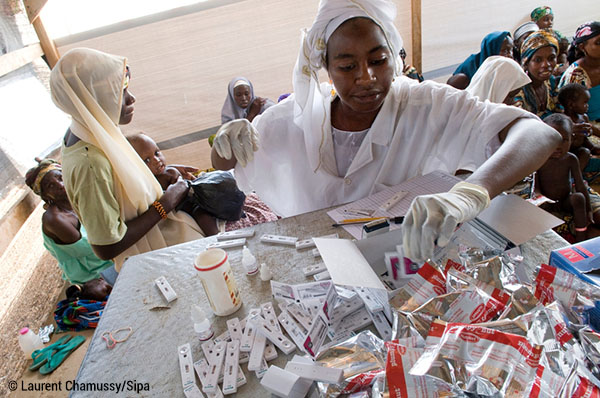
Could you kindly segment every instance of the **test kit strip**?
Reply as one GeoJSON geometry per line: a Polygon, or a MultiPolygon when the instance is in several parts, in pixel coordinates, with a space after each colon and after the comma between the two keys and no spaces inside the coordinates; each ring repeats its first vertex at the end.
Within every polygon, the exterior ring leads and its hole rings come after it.
{"type": "MultiPolygon", "coordinates": [[[[250,354],[248,365],[248,370],[255,371],[261,369],[261,362],[264,361],[264,353],[266,342],[266,337],[262,334],[255,332],[254,336],[254,340],[250,354]]],[[[248,325],[252,324],[257,331],[258,329],[256,318],[261,318],[263,317],[257,316],[248,320],[248,325]]]]}
{"type": "Polygon", "coordinates": [[[299,348],[302,349],[304,341],[306,337],[307,331],[301,327],[298,323],[295,322],[291,316],[287,311],[282,311],[279,316],[278,319],[281,324],[285,330],[299,348]]]}
{"type": "Polygon", "coordinates": [[[380,209],[384,211],[388,211],[401,201],[408,193],[409,192],[404,191],[400,191],[395,194],[383,204],[380,208],[380,209]]]}
{"type": "Polygon", "coordinates": [[[297,242],[298,238],[294,237],[275,235],[270,235],[266,234],[261,236],[260,241],[264,243],[269,243],[295,246],[296,242],[297,242]]]}
{"type": "Polygon", "coordinates": [[[320,253],[317,248],[313,248],[311,252],[314,257],[320,257],[320,253]]]}
{"type": "Polygon", "coordinates": [[[255,235],[255,231],[253,230],[247,229],[249,230],[237,230],[225,232],[217,233],[216,237],[218,241],[228,240],[232,239],[247,238],[253,237],[255,235]]]}
{"type": "Polygon", "coordinates": [[[260,315],[260,309],[251,309],[248,316],[240,344],[240,352],[250,352],[252,349],[256,329],[254,325],[248,320],[255,316],[260,315]]]}
{"type": "Polygon", "coordinates": [[[391,340],[392,334],[392,328],[390,324],[384,314],[383,311],[379,312],[373,313],[367,310],[367,311],[381,338],[385,341],[391,340]]]}
{"type": "Polygon", "coordinates": [[[209,363],[208,373],[206,377],[206,383],[203,387],[202,391],[207,392],[216,392],[218,381],[221,373],[226,352],[226,343],[221,342],[214,345],[212,352],[212,358],[207,358],[209,363]]]}
{"type": "Polygon", "coordinates": [[[214,248],[218,248],[225,249],[235,247],[242,246],[246,244],[246,238],[238,238],[240,239],[236,239],[220,241],[213,243],[207,245],[206,247],[207,249],[214,248]]]}
{"type": "MultiPolygon", "coordinates": [[[[226,322],[229,334],[232,341],[237,339],[241,343],[242,337],[243,337],[241,324],[238,318],[234,316],[234,318],[227,320],[226,322]]],[[[245,363],[249,361],[249,356],[247,352],[240,352],[239,357],[239,363],[245,363]]]]}
{"type": "Polygon", "coordinates": [[[265,336],[279,349],[286,354],[293,352],[296,348],[292,342],[280,332],[266,322],[266,321],[262,320],[256,320],[258,333],[259,333],[265,336]]]}
{"type": "Polygon", "coordinates": [[[288,312],[308,331],[312,325],[312,318],[308,312],[300,307],[298,304],[294,303],[287,304],[289,305],[280,304],[280,308],[283,312],[284,310],[288,312]]]}
{"type": "MultiPolygon", "coordinates": [[[[310,237],[312,238],[297,241],[295,244],[297,250],[313,247],[315,246],[314,238],[310,237]]],[[[332,234],[326,235],[325,236],[321,236],[318,238],[331,238],[336,239],[334,238],[339,238],[339,235],[336,233],[332,234]]]]}
{"type": "Polygon", "coordinates": [[[314,275],[313,274],[313,278],[316,280],[314,281],[320,281],[327,280],[331,279],[330,273],[326,270],[327,271],[323,271],[314,275]]]}
{"type": "Polygon", "coordinates": [[[188,343],[178,347],[179,361],[184,394],[188,398],[203,398],[203,396],[195,381],[194,372],[193,361],[191,353],[191,348],[189,343],[188,343]]]}
{"type": "Polygon", "coordinates": [[[365,305],[370,311],[374,313],[376,312],[383,311],[383,305],[376,298],[369,289],[360,287],[355,287],[355,290],[359,296],[363,301],[365,305]]]}
{"type": "MultiPolygon", "coordinates": [[[[209,365],[206,359],[202,359],[194,363],[194,368],[203,387],[203,389],[206,382],[206,378],[208,374],[209,365]]],[[[223,395],[220,389],[217,387],[215,392],[211,393],[207,393],[207,398],[223,398],[223,395]]]]}
{"type": "Polygon", "coordinates": [[[177,298],[177,296],[175,292],[164,276],[161,276],[155,280],[155,283],[158,288],[167,302],[168,304],[177,298]]]}
{"type": "Polygon", "coordinates": [[[273,306],[271,302],[269,302],[261,304],[261,306],[263,317],[268,324],[277,331],[281,332],[277,318],[273,306]]]}
{"type": "Polygon", "coordinates": [[[311,265],[304,268],[303,271],[304,275],[308,277],[308,276],[312,276],[319,273],[327,271],[327,266],[323,263],[319,263],[317,264],[311,265]]]}
{"type": "Polygon", "coordinates": [[[232,340],[231,342],[227,343],[224,373],[224,377],[222,391],[224,395],[232,394],[237,392],[237,387],[239,351],[239,347],[240,343],[239,340],[232,340]]]}
{"type": "Polygon", "coordinates": [[[289,371],[303,378],[317,381],[325,383],[338,384],[343,380],[343,369],[333,368],[312,364],[289,362],[286,365],[285,370],[289,371]]]}

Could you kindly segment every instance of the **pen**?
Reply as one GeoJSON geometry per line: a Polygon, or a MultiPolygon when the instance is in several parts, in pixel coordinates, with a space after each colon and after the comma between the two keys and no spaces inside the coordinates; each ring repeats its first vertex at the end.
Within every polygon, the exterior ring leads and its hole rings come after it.
{"type": "Polygon", "coordinates": [[[363,223],[367,223],[371,221],[379,220],[383,219],[387,219],[392,222],[398,224],[403,222],[405,216],[397,216],[395,217],[378,217],[366,218],[348,219],[342,220],[338,223],[332,224],[332,227],[337,227],[347,225],[358,224],[363,223]]]}

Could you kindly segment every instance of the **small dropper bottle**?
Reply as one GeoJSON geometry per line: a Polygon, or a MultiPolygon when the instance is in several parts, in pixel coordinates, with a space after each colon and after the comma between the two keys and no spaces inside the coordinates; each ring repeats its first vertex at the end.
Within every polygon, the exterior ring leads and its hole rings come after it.
{"type": "Polygon", "coordinates": [[[211,326],[210,320],[206,316],[205,312],[197,305],[193,305],[191,311],[191,318],[194,325],[194,330],[198,336],[201,341],[205,341],[211,338],[214,334],[211,326]]]}
{"type": "Polygon", "coordinates": [[[247,275],[253,275],[257,274],[259,270],[257,260],[248,248],[245,245],[242,251],[242,264],[246,270],[247,275]]]}

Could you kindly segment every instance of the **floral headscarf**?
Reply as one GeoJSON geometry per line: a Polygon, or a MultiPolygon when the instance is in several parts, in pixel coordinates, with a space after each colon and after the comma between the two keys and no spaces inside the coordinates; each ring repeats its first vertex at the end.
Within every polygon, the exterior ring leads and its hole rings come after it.
{"type": "Polygon", "coordinates": [[[530,14],[532,21],[538,22],[536,21],[538,21],[542,18],[547,15],[553,15],[553,11],[552,11],[551,7],[547,6],[536,7],[530,14]]]}
{"type": "Polygon", "coordinates": [[[595,21],[589,22],[583,24],[578,27],[573,38],[573,44],[577,45],[599,35],[600,35],[600,22],[595,21]]]}
{"type": "Polygon", "coordinates": [[[536,51],[543,47],[550,46],[554,47],[558,55],[559,45],[555,35],[551,30],[542,29],[538,31],[531,34],[523,43],[521,47],[521,65],[524,66],[529,62],[530,58],[534,55],[536,51]]]}

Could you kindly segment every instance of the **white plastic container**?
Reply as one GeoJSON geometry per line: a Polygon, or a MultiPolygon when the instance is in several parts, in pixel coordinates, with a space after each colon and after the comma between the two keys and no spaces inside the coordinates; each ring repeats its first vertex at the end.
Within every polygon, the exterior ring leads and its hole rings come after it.
{"type": "Polygon", "coordinates": [[[44,345],[38,335],[37,335],[27,327],[23,327],[19,332],[18,338],[19,344],[26,357],[29,359],[33,351],[44,348],[44,345]]]}
{"type": "Polygon", "coordinates": [[[256,275],[259,270],[258,264],[256,259],[249,249],[245,245],[242,251],[242,264],[246,270],[247,275],[256,275]]]}
{"type": "Polygon", "coordinates": [[[240,295],[239,289],[233,276],[227,254],[224,250],[217,248],[212,248],[202,252],[195,258],[195,267],[198,271],[212,310],[218,316],[226,316],[231,314],[238,310],[241,306],[242,302],[240,295]]]}
{"type": "Polygon", "coordinates": [[[196,333],[200,341],[205,341],[210,339],[214,333],[210,321],[206,316],[205,312],[197,305],[192,305],[191,314],[191,318],[194,326],[194,330],[196,333]]]}

